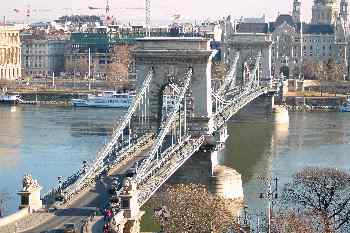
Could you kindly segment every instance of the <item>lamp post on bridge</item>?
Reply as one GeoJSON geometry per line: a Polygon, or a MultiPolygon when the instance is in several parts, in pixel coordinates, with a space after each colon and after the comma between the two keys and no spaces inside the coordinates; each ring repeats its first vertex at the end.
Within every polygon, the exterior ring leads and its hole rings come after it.
{"type": "Polygon", "coordinates": [[[83,173],[86,173],[87,167],[87,161],[85,160],[83,160],[82,164],[83,162],[83,173]]]}
{"type": "Polygon", "coordinates": [[[278,180],[280,180],[276,177],[277,178],[269,179],[268,180],[268,185],[269,187],[267,192],[262,192],[259,194],[259,198],[262,199],[267,199],[268,201],[268,233],[271,233],[272,229],[273,210],[275,203],[275,201],[279,198],[278,193],[278,180]],[[273,185],[273,181],[274,183],[274,188],[273,185]]]}
{"type": "Polygon", "coordinates": [[[160,233],[165,233],[164,229],[166,221],[167,221],[170,216],[170,214],[167,207],[166,206],[162,206],[162,207],[154,209],[154,213],[157,218],[159,218],[160,222],[160,224],[161,228],[160,233]]]}
{"type": "Polygon", "coordinates": [[[63,176],[59,176],[57,177],[58,183],[59,187],[58,185],[58,191],[59,199],[61,199],[62,195],[62,182],[63,176]]]}

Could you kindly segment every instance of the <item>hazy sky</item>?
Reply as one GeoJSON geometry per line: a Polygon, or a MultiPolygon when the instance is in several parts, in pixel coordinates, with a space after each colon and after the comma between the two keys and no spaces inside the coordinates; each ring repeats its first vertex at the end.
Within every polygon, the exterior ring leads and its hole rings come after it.
{"type": "MultiPolygon", "coordinates": [[[[230,14],[235,18],[261,16],[265,13],[269,20],[275,19],[278,13],[291,13],[293,0],[209,0],[151,0],[152,6],[152,18],[170,20],[173,14],[181,14],[183,19],[202,19],[209,18],[213,19],[230,14]]],[[[25,17],[25,9],[29,3],[33,9],[50,9],[50,12],[32,12],[32,20],[52,18],[62,14],[85,13],[93,13],[98,14],[102,11],[91,11],[87,10],[88,6],[104,7],[107,0],[0,0],[1,4],[0,11],[0,15],[5,16],[10,20],[24,21],[25,17]],[[13,10],[15,7],[23,12],[16,14],[13,10]],[[64,9],[62,8],[70,8],[75,10],[64,9]]],[[[136,19],[144,19],[144,12],[139,10],[119,10],[113,9],[113,14],[124,20],[127,18],[136,19]]],[[[144,7],[144,0],[110,0],[110,4],[112,8],[139,7],[144,7]]],[[[311,8],[313,0],[302,0],[304,16],[304,20],[309,20],[311,15],[311,8]]]]}

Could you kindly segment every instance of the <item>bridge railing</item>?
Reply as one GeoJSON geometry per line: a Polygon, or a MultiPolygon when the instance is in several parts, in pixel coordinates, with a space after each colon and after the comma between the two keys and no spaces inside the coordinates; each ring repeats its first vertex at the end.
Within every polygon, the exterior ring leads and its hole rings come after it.
{"type": "Polygon", "coordinates": [[[182,103],[188,89],[190,85],[192,77],[192,69],[189,69],[186,75],[184,86],[181,88],[181,92],[179,95],[178,99],[177,99],[174,107],[171,112],[170,116],[166,122],[162,123],[160,132],[153,147],[150,152],[147,156],[147,158],[144,163],[140,166],[139,172],[136,177],[135,179],[137,184],[142,182],[144,178],[144,176],[150,168],[151,165],[154,160],[158,160],[160,158],[159,155],[161,147],[163,144],[164,140],[170,129],[173,123],[176,119],[182,103]]]}
{"type": "Polygon", "coordinates": [[[73,194],[79,190],[80,190],[82,185],[85,181],[85,180],[90,178],[101,172],[101,168],[102,168],[107,157],[111,155],[115,147],[122,136],[124,132],[125,128],[130,127],[132,117],[138,108],[142,100],[146,94],[149,89],[149,86],[153,76],[153,68],[148,73],[140,89],[137,94],[136,98],[134,98],[133,102],[123,120],[116,130],[112,138],[107,145],[103,148],[101,153],[98,154],[95,160],[88,168],[85,174],[71,187],[67,191],[66,198],[69,198],[73,194]]]}
{"type": "Polygon", "coordinates": [[[198,138],[192,138],[188,137],[188,139],[184,141],[170,151],[164,151],[163,160],[158,165],[154,164],[153,170],[149,171],[143,182],[138,185],[139,192],[138,199],[138,204],[140,207],[144,205],[159,188],[187,161],[194,153],[198,151],[205,141],[205,136],[203,135],[198,138]]]}
{"type": "MultiPolygon", "coordinates": [[[[149,90],[149,86],[153,76],[153,68],[147,74],[143,83],[128,111],[123,120],[117,127],[117,129],[113,131],[113,134],[110,141],[100,150],[97,153],[96,159],[84,169],[79,171],[72,176],[67,179],[60,185],[52,189],[41,198],[46,202],[47,202],[59,194],[63,196],[67,200],[79,190],[81,190],[83,185],[85,185],[86,181],[90,180],[103,171],[104,165],[105,167],[105,162],[112,154],[118,152],[114,149],[118,148],[118,144],[121,138],[123,144],[123,135],[124,131],[128,126],[130,130],[130,123],[134,114],[140,105],[143,98],[145,98],[146,94],[149,90]]],[[[133,139],[129,138],[128,148],[125,148],[126,150],[130,147],[135,145],[130,141],[133,139]]],[[[123,153],[116,153],[119,155],[123,155],[123,153]]]]}
{"type": "Polygon", "coordinates": [[[236,75],[236,72],[238,61],[240,57],[240,53],[238,52],[236,52],[234,56],[233,61],[230,67],[230,69],[226,76],[225,75],[224,83],[222,84],[217,92],[218,95],[223,95],[228,88],[229,90],[231,86],[232,88],[232,81],[233,83],[236,75]]]}
{"type": "Polygon", "coordinates": [[[228,120],[236,113],[245,106],[261,95],[267,93],[269,89],[265,87],[260,87],[252,86],[233,98],[228,105],[227,105],[219,112],[215,114],[214,115],[214,130],[217,130],[221,128],[221,126],[225,124],[227,120],[228,120]]]}

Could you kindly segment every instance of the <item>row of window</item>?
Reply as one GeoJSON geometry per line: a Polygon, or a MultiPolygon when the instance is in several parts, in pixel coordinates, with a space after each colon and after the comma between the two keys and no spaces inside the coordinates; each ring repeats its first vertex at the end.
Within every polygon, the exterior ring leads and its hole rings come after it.
{"type": "MultiPolygon", "coordinates": [[[[312,51],[308,53],[304,51],[304,56],[308,56],[313,57],[313,56],[318,57],[322,56],[323,57],[327,57],[325,56],[330,57],[332,57],[332,53],[328,53],[330,54],[324,52],[322,53],[318,53],[320,52],[313,53],[312,51]]],[[[345,54],[342,53],[338,54],[338,57],[344,57],[344,55],[345,54]]]]}
{"type": "MultiPolygon", "coordinates": [[[[308,49],[306,48],[309,48],[309,50],[313,50],[314,47],[312,45],[308,47],[306,47],[308,46],[303,46],[303,49],[306,50],[308,49]]],[[[321,49],[326,50],[326,46],[325,45],[321,47],[323,48],[321,49]]],[[[329,45],[329,50],[332,50],[332,45],[329,45]]],[[[319,48],[317,45],[316,47],[317,51],[319,48]]]]}

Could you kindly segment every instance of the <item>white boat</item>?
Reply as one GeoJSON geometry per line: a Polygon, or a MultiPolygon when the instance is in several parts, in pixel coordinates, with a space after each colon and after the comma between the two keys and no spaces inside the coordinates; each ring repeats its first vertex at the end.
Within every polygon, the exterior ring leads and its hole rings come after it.
{"type": "Polygon", "coordinates": [[[20,96],[19,95],[15,95],[3,94],[0,93],[0,103],[5,104],[17,104],[22,102],[22,100],[20,96]]]}
{"type": "Polygon", "coordinates": [[[127,93],[118,93],[114,91],[105,91],[102,93],[97,95],[93,95],[89,94],[86,99],[72,99],[71,102],[74,107],[91,107],[112,108],[127,108],[131,105],[134,95],[127,93]]]}
{"type": "Polygon", "coordinates": [[[348,96],[347,99],[347,101],[342,104],[339,109],[341,113],[342,112],[350,112],[350,96],[348,96]]]}

